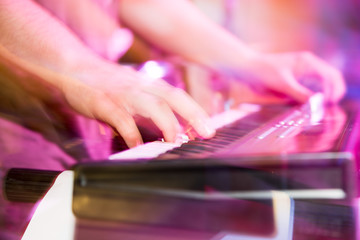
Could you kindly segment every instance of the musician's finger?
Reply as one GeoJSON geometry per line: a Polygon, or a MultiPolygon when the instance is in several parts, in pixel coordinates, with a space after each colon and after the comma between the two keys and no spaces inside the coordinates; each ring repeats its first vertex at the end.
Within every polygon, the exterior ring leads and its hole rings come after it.
{"type": "Polygon", "coordinates": [[[214,136],[215,130],[210,127],[207,123],[208,117],[207,113],[191,98],[186,92],[179,88],[175,88],[164,81],[159,79],[152,82],[153,84],[147,86],[144,90],[165,100],[172,110],[179,114],[183,119],[191,124],[194,129],[201,137],[208,138],[214,136]]]}
{"type": "Polygon", "coordinates": [[[301,61],[305,64],[309,71],[314,72],[320,75],[323,82],[323,90],[326,100],[332,102],[337,102],[342,98],[346,91],[346,87],[345,82],[341,73],[337,69],[330,67],[328,63],[310,53],[305,53],[301,55],[302,57],[301,61]]]}
{"type": "Polygon", "coordinates": [[[106,94],[102,93],[98,93],[93,102],[92,108],[94,109],[93,114],[95,118],[103,121],[114,127],[123,138],[128,147],[134,147],[143,143],[142,138],[134,120],[132,116],[128,113],[124,107],[118,105],[110,98],[106,94]]]}
{"type": "Polygon", "coordinates": [[[200,136],[205,138],[209,138],[213,137],[215,133],[215,129],[211,128],[208,123],[209,118],[206,112],[188,95],[184,91],[180,89],[175,89],[170,92],[172,97],[166,98],[166,100],[172,109],[176,112],[189,123],[200,136]]]}
{"type": "Polygon", "coordinates": [[[287,93],[290,97],[297,101],[302,103],[306,102],[313,93],[313,92],[300,84],[295,78],[291,72],[285,71],[281,76],[284,80],[284,84],[282,90],[282,91],[287,93]]]}
{"type": "MultiPolygon", "coordinates": [[[[159,129],[162,133],[166,141],[173,142],[175,141],[177,134],[181,132],[181,128],[179,123],[174,113],[165,100],[157,96],[156,96],[142,92],[139,92],[138,97],[131,99],[131,103],[132,115],[138,115],[150,119],[159,129]]],[[[118,95],[114,95],[113,98],[118,102],[124,102],[124,99],[118,95]]]]}
{"type": "Polygon", "coordinates": [[[337,102],[344,97],[344,96],[346,92],[346,84],[342,74],[338,71],[337,71],[332,74],[332,79],[335,83],[333,89],[331,97],[331,99],[333,102],[337,102]]]}
{"type": "Polygon", "coordinates": [[[161,131],[166,141],[174,142],[176,138],[177,134],[181,132],[181,128],[179,123],[177,119],[172,110],[165,101],[161,99],[157,99],[155,103],[151,108],[151,113],[149,114],[150,118],[154,123],[161,131]]]}

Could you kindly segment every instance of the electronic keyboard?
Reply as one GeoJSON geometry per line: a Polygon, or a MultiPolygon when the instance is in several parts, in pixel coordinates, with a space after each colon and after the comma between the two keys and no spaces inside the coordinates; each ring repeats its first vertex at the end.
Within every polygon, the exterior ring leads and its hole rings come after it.
{"type": "Polygon", "coordinates": [[[307,103],[297,106],[275,105],[264,105],[266,106],[244,104],[236,108],[215,116],[210,121],[210,125],[218,131],[212,139],[196,139],[188,141],[179,141],[175,143],[171,143],[160,141],[150,142],[135,148],[112,154],[109,158],[110,160],[129,159],[155,159],[199,158],[234,155],[239,156],[301,154],[307,154],[328,156],[330,153],[334,158],[343,157],[348,157],[350,149],[356,140],[357,132],[352,130],[358,125],[356,120],[358,117],[356,104],[341,106],[323,106],[321,94],[315,94],[307,103]]]}
{"type": "MultiPolygon", "coordinates": [[[[306,104],[292,106],[280,105],[244,105],[230,111],[223,113],[212,118],[210,124],[217,129],[216,135],[210,139],[197,139],[175,143],[168,143],[160,141],[147,143],[139,147],[111,155],[109,159],[120,163],[124,160],[129,161],[172,161],[174,165],[187,159],[193,161],[197,160],[227,162],[231,165],[253,169],[260,169],[277,177],[286,179],[286,183],[276,183],[263,189],[280,190],[288,191],[293,198],[332,198],[341,199],[353,196],[357,190],[355,177],[357,166],[357,156],[359,125],[358,102],[345,101],[339,105],[324,106],[321,94],[315,94],[306,104]]],[[[252,186],[255,190],[259,190],[263,187],[252,186]]]]}

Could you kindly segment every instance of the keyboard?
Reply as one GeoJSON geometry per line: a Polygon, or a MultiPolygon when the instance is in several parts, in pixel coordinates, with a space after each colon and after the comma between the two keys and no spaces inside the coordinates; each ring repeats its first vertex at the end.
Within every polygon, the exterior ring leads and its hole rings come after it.
{"type": "Polygon", "coordinates": [[[183,137],[184,141],[180,141],[173,143],[159,141],[149,142],[135,148],[113,154],[108,158],[111,160],[149,158],[147,159],[160,158],[206,157],[229,150],[231,146],[243,144],[256,135],[255,139],[259,139],[264,140],[274,134],[281,132],[282,137],[289,135],[291,130],[297,125],[305,123],[308,117],[305,113],[298,108],[290,110],[288,106],[270,106],[262,107],[258,105],[250,105],[246,104],[241,106],[237,109],[233,109],[215,116],[210,119],[210,126],[217,130],[216,135],[210,139],[196,139],[188,141],[183,137]],[[269,128],[269,122],[274,122],[272,123],[269,128]],[[296,124],[291,126],[292,121],[296,124]]]}
{"type": "MultiPolygon", "coordinates": [[[[210,125],[218,131],[212,139],[196,139],[188,141],[181,141],[174,143],[168,143],[160,141],[150,142],[136,148],[116,153],[108,158],[112,160],[127,159],[152,159],[201,158],[205,157],[235,155],[239,156],[260,155],[273,155],[310,152],[317,153],[326,151],[338,154],[336,157],[344,156],[338,149],[334,149],[336,141],[340,140],[347,126],[354,124],[354,116],[345,114],[342,109],[335,106],[324,108],[322,101],[322,95],[315,94],[308,102],[302,105],[296,106],[273,105],[265,106],[244,104],[235,109],[223,113],[215,116],[210,120],[210,125]],[[312,145],[308,143],[315,140],[320,144],[319,140],[323,140],[322,146],[312,145]]],[[[346,145],[339,142],[338,145],[346,145]]]]}
{"type": "Polygon", "coordinates": [[[279,105],[260,106],[256,105],[246,105],[218,115],[211,119],[211,124],[217,128],[217,134],[212,139],[196,139],[181,143],[150,142],[139,147],[111,155],[110,160],[121,160],[139,161],[148,160],[172,160],[177,165],[179,161],[202,159],[211,162],[211,160],[227,162],[232,165],[261,170],[257,176],[265,182],[272,182],[268,187],[260,186],[265,190],[274,189],[287,191],[293,198],[322,199],[341,199],[353,196],[357,190],[354,181],[357,167],[356,158],[356,150],[358,145],[359,117],[357,103],[351,102],[345,102],[340,105],[323,106],[321,95],[315,95],[310,101],[302,105],[291,106],[279,105]]]}
{"type": "MultiPolygon", "coordinates": [[[[152,142],[111,156],[109,161],[80,164],[75,167],[74,197],[78,213],[84,213],[84,217],[101,216],[105,219],[124,221],[138,209],[147,209],[149,214],[136,219],[136,215],[131,221],[135,222],[148,221],[155,225],[163,225],[199,231],[214,231],[213,225],[202,226],[188,225],[189,221],[183,222],[177,219],[192,219],[197,217],[200,210],[209,209],[213,210],[215,206],[220,207],[221,216],[227,215],[225,219],[231,218],[233,210],[241,209],[245,205],[234,206],[220,201],[248,202],[261,203],[268,207],[269,192],[280,191],[295,200],[294,235],[301,239],[309,239],[316,235],[320,239],[354,239],[355,225],[354,214],[351,203],[357,194],[356,177],[356,164],[358,144],[359,123],[358,104],[345,102],[340,105],[322,107],[318,102],[322,96],[314,98],[315,104],[310,103],[294,106],[274,105],[264,106],[250,105],[237,109],[218,115],[211,120],[217,128],[217,134],[211,139],[196,139],[178,143],[152,142]],[[90,212],[98,206],[110,206],[106,212],[102,207],[99,212],[90,212]],[[122,219],[121,213],[128,211],[132,212],[122,219]],[[185,213],[196,214],[184,217],[185,213]],[[176,205],[177,212],[172,211],[176,205]],[[168,216],[168,209],[172,210],[168,216]]],[[[224,223],[223,228],[238,231],[232,225],[222,221],[216,216],[215,221],[224,223]]]]}
{"type": "MultiPolygon", "coordinates": [[[[187,137],[183,135],[179,135],[178,140],[174,143],[159,141],[148,142],[135,148],[130,149],[116,153],[112,154],[109,158],[110,160],[131,159],[150,159],[155,158],[166,152],[173,150],[182,146],[186,146],[185,143],[191,144],[197,142],[201,142],[205,144],[206,142],[199,139],[192,141],[188,141],[187,137]]],[[[218,131],[212,142],[218,139],[220,135],[219,130],[230,124],[232,124],[261,110],[261,107],[259,105],[247,104],[243,104],[236,109],[232,109],[217,115],[216,115],[210,119],[209,125],[218,131]]],[[[195,151],[189,151],[191,153],[195,151]]]]}
{"type": "Polygon", "coordinates": [[[295,213],[296,217],[294,223],[294,235],[299,237],[295,239],[319,239],[344,240],[342,239],[353,240],[358,239],[356,236],[357,223],[356,218],[356,212],[352,206],[320,202],[302,201],[295,201],[295,213]]]}

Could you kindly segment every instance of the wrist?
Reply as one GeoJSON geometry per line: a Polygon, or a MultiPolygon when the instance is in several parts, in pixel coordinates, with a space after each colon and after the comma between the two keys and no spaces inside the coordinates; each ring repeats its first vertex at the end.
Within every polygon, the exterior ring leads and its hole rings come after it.
{"type": "MultiPolygon", "coordinates": [[[[245,46],[241,46],[234,50],[231,54],[227,59],[230,59],[226,62],[225,60],[220,66],[220,71],[231,76],[245,80],[250,77],[254,71],[257,67],[258,63],[262,60],[262,54],[257,51],[245,46]]],[[[257,71],[261,71],[259,68],[257,71]]]]}
{"type": "Polygon", "coordinates": [[[58,62],[55,67],[55,71],[62,74],[72,77],[77,77],[75,76],[81,73],[98,68],[101,68],[101,66],[106,60],[89,49],[85,48],[79,48],[75,49],[71,49],[62,51],[59,57],[58,62]]]}

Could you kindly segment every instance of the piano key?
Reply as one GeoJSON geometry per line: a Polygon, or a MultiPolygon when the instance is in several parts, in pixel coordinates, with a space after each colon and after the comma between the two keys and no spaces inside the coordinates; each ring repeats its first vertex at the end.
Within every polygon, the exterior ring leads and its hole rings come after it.
{"type": "Polygon", "coordinates": [[[195,141],[191,141],[183,145],[192,145],[192,146],[201,148],[203,147],[207,149],[209,149],[209,151],[214,152],[215,152],[223,148],[224,147],[210,142],[195,141]]]}
{"type": "MultiPolygon", "coordinates": [[[[170,158],[177,156],[179,151],[172,153],[168,152],[170,150],[180,146],[181,144],[177,143],[175,146],[171,146],[172,143],[165,143],[166,147],[161,146],[165,142],[159,142],[150,142],[132,149],[130,149],[117,153],[113,154],[108,158],[112,160],[121,159],[147,158],[146,159],[154,158],[166,153],[166,156],[170,158]]],[[[260,110],[260,106],[252,104],[241,104],[238,109],[234,109],[226,111],[220,114],[213,116],[210,120],[209,125],[215,129],[220,129],[245,117],[251,114],[260,110]]],[[[211,146],[217,149],[217,144],[205,142],[202,142],[203,140],[200,141],[207,146],[211,146]]],[[[238,132],[234,134],[236,135],[242,136],[248,131],[242,127],[243,132],[238,132]]],[[[180,151],[182,155],[184,151],[180,151]]],[[[230,130],[234,132],[234,130],[230,130]]]]}
{"type": "Polygon", "coordinates": [[[137,159],[141,158],[146,159],[154,158],[154,156],[157,156],[167,151],[176,147],[178,147],[182,144],[177,143],[173,143],[157,141],[152,142],[146,143],[135,148],[137,150],[131,149],[114,154],[109,157],[110,160],[131,159],[137,159]]]}
{"type": "Polygon", "coordinates": [[[170,150],[165,153],[170,154],[175,154],[179,156],[177,157],[188,157],[196,155],[196,154],[201,153],[200,151],[193,149],[173,148],[175,149],[170,150]]]}
{"type": "Polygon", "coordinates": [[[201,151],[202,152],[214,152],[215,150],[215,148],[205,144],[190,144],[186,143],[188,144],[183,144],[181,147],[181,149],[190,150],[196,150],[197,152],[201,151]]]}
{"type": "Polygon", "coordinates": [[[242,137],[248,134],[251,129],[253,128],[248,128],[248,130],[238,129],[233,128],[229,128],[227,129],[221,129],[217,132],[219,132],[219,135],[226,135],[231,136],[242,137]]]}
{"type": "MultiPolygon", "coordinates": [[[[215,154],[222,151],[239,142],[245,136],[246,136],[253,131],[259,129],[269,122],[274,121],[273,119],[278,118],[287,111],[290,107],[278,106],[268,106],[265,108],[256,108],[256,111],[248,111],[244,113],[238,109],[228,111],[214,117],[210,121],[210,125],[215,127],[217,130],[217,134],[211,139],[196,139],[172,148],[164,149],[154,146],[157,150],[144,149],[147,151],[145,158],[164,158],[164,156],[168,156],[169,158],[197,156],[202,154],[207,155],[215,154]],[[221,119],[224,119],[224,124],[221,123],[221,119]],[[236,116],[240,118],[236,120],[236,116]]],[[[141,154],[134,153],[134,158],[145,157],[141,154]]],[[[124,156],[131,158],[132,153],[126,153],[124,156]]],[[[136,148],[136,150],[130,149],[129,152],[140,150],[136,148]]],[[[117,159],[117,156],[112,156],[111,159],[117,159]]]]}

